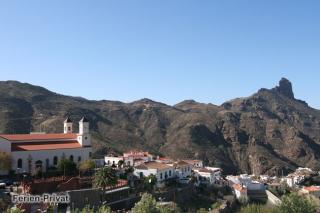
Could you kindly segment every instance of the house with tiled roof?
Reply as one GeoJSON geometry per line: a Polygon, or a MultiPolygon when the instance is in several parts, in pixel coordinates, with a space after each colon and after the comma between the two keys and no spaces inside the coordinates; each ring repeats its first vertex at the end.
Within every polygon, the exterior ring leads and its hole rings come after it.
{"type": "Polygon", "coordinates": [[[192,165],[193,165],[194,168],[201,168],[205,165],[203,165],[203,161],[195,159],[187,159],[183,160],[183,161],[188,163],[192,165]]]}
{"type": "Polygon", "coordinates": [[[12,164],[11,169],[17,173],[27,173],[34,174],[39,171],[43,172],[47,171],[48,168],[57,166],[59,160],[63,158],[71,160],[78,164],[82,161],[90,158],[92,150],[91,145],[91,137],[89,131],[89,123],[86,118],[82,118],[79,122],[79,133],[73,133],[73,124],[71,119],[67,118],[64,122],[64,129],[63,133],[48,134],[44,133],[16,134],[0,134],[0,151],[8,153],[12,159],[12,164]]]}
{"type": "Polygon", "coordinates": [[[315,196],[315,197],[320,198],[320,186],[304,186],[300,191],[301,193],[315,196]]]}
{"type": "Polygon", "coordinates": [[[233,185],[232,186],[233,190],[237,199],[243,199],[248,200],[247,189],[244,185],[240,184],[235,184],[233,185]]]}
{"type": "Polygon", "coordinates": [[[147,177],[152,174],[153,175],[155,175],[157,179],[157,183],[160,185],[166,181],[170,179],[176,178],[175,177],[175,172],[174,167],[171,166],[163,163],[161,163],[154,161],[149,161],[151,162],[146,162],[134,167],[134,172],[135,176],[142,178],[143,177],[147,177]]]}
{"type": "Polygon", "coordinates": [[[171,166],[175,169],[175,174],[178,179],[179,182],[184,183],[188,183],[189,181],[188,179],[191,177],[192,173],[192,165],[184,161],[180,160],[172,164],[167,164],[171,166]]]}
{"type": "Polygon", "coordinates": [[[198,184],[207,184],[205,185],[220,184],[221,182],[221,170],[220,168],[208,167],[204,167],[202,168],[193,168],[193,169],[195,176],[197,179],[198,184]]]}
{"type": "Polygon", "coordinates": [[[147,152],[137,151],[130,151],[123,153],[123,155],[119,156],[108,155],[104,157],[105,163],[106,165],[113,166],[111,165],[117,166],[120,161],[126,166],[137,166],[145,162],[148,162],[153,160],[153,156],[147,152]]]}

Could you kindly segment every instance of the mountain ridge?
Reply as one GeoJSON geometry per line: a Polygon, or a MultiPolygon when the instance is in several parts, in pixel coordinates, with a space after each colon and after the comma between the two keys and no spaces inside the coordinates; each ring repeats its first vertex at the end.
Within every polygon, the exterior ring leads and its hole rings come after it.
{"type": "Polygon", "coordinates": [[[280,80],[279,85],[271,89],[262,89],[248,97],[234,99],[219,105],[200,103],[193,100],[186,100],[172,106],[146,98],[128,103],[117,101],[99,100],[89,100],[79,97],[67,96],[58,94],[41,87],[15,81],[0,81],[0,133],[27,133],[31,130],[35,131],[44,130],[48,132],[62,132],[62,120],[68,116],[78,121],[83,114],[89,119],[93,137],[93,146],[97,157],[112,152],[118,153],[131,149],[140,149],[152,152],[157,155],[166,155],[175,159],[192,158],[199,158],[209,165],[220,166],[228,173],[244,172],[261,174],[263,173],[276,174],[292,170],[299,166],[308,166],[316,169],[320,167],[319,163],[320,153],[320,111],[309,107],[306,102],[295,99],[291,82],[284,78],[280,80]]]}

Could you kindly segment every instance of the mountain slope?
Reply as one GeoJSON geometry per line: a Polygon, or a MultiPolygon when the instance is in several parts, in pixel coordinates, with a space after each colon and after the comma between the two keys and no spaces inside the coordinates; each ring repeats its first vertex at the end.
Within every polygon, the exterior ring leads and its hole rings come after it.
{"type": "Polygon", "coordinates": [[[295,99],[290,81],[282,78],[278,86],[272,89],[262,89],[248,98],[241,98],[229,101],[220,106],[198,103],[192,100],[182,102],[174,106],[170,106],[147,99],[126,103],[111,101],[92,101],[77,97],[64,96],[49,91],[43,88],[14,81],[0,82],[0,132],[7,133],[27,133],[31,131],[61,132],[63,119],[67,116],[71,116],[75,122],[85,115],[89,118],[93,136],[93,145],[97,155],[113,152],[120,152],[131,149],[143,149],[159,155],[167,155],[173,158],[199,158],[209,165],[221,166],[227,173],[246,172],[278,174],[292,170],[298,166],[306,166],[319,169],[320,147],[320,111],[310,108],[305,102],[295,99]]]}

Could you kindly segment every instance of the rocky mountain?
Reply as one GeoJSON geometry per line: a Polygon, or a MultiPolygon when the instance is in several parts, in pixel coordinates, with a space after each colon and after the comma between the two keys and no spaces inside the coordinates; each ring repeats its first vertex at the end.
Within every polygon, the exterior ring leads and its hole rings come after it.
{"type": "Polygon", "coordinates": [[[28,133],[32,131],[61,132],[63,119],[69,115],[75,122],[85,114],[90,121],[93,137],[93,144],[96,156],[112,152],[117,153],[132,149],[146,150],[157,155],[165,155],[176,159],[193,158],[203,159],[206,164],[214,166],[221,166],[226,173],[251,172],[258,174],[262,173],[277,174],[285,173],[294,169],[299,166],[306,166],[320,170],[320,111],[309,107],[305,102],[295,99],[291,83],[286,79],[281,79],[279,85],[272,89],[261,89],[250,97],[234,99],[225,103],[220,106],[200,103],[191,100],[187,100],[172,106],[146,99],[128,103],[112,101],[93,101],[78,97],[73,97],[57,94],[40,87],[14,81],[0,82],[0,133],[28,133]]]}

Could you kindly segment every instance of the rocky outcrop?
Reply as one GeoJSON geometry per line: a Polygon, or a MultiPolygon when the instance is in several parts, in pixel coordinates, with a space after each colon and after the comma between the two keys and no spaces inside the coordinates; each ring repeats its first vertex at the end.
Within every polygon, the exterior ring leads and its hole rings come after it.
{"type": "Polygon", "coordinates": [[[290,81],[288,79],[284,78],[282,78],[279,83],[279,86],[278,86],[274,89],[281,94],[282,94],[287,97],[293,99],[294,99],[294,94],[292,89],[292,85],[290,81]]]}

